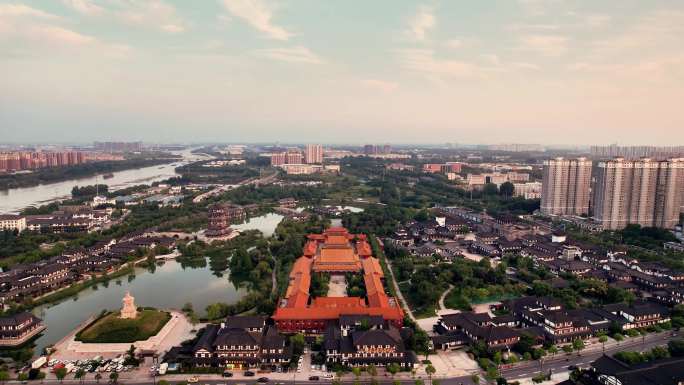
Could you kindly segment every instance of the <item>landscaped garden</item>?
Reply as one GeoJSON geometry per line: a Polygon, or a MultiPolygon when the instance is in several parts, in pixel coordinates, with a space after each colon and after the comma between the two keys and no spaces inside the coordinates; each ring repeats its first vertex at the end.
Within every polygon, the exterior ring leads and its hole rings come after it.
{"type": "Polygon", "coordinates": [[[170,313],[148,308],[139,310],[136,319],[124,319],[120,318],[120,312],[109,312],[104,314],[76,335],[76,340],[87,343],[126,343],[145,340],[157,334],[170,319],[171,317],[170,313]]]}

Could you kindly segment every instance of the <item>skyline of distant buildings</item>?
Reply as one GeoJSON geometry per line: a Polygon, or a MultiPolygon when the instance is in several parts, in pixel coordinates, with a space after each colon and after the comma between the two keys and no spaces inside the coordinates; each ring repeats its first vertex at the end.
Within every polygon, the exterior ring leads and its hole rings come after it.
{"type": "Polygon", "coordinates": [[[119,152],[139,152],[143,150],[143,144],[141,141],[133,142],[101,142],[95,141],[93,144],[94,148],[99,151],[112,153],[119,152]]]}
{"type": "Polygon", "coordinates": [[[123,160],[123,156],[110,154],[79,151],[17,151],[0,153],[0,172],[5,172],[31,170],[44,168],[77,165],[97,161],[116,161],[123,160]]]}
{"type": "Polygon", "coordinates": [[[615,144],[605,146],[590,146],[590,152],[591,156],[597,158],[612,158],[621,157],[629,159],[650,158],[661,160],[669,158],[675,158],[684,157],[684,146],[648,146],[644,145],[640,146],[619,146],[615,144]]]}

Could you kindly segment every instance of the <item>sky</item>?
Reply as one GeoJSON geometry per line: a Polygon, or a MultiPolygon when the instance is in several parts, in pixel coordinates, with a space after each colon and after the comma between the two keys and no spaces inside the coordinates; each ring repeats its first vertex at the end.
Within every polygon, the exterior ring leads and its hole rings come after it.
{"type": "Polygon", "coordinates": [[[0,0],[0,142],[87,142],[95,140],[141,140],[151,142],[198,142],[447,143],[637,144],[684,145],[684,0],[445,0],[425,1],[387,0],[0,0]]]}

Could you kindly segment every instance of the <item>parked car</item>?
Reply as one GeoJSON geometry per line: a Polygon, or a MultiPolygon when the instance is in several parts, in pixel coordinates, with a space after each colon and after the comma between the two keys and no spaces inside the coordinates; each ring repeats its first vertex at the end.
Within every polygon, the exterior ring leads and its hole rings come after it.
{"type": "Polygon", "coordinates": [[[225,371],[222,373],[222,377],[229,378],[227,377],[232,377],[233,375],[233,373],[229,371],[225,371]]]}
{"type": "Polygon", "coordinates": [[[244,374],[244,376],[251,377],[255,376],[255,373],[251,371],[245,371],[244,374]]]}
{"type": "Polygon", "coordinates": [[[187,382],[190,383],[195,383],[199,382],[199,381],[198,377],[191,377],[187,379],[187,382]]]}
{"type": "Polygon", "coordinates": [[[309,381],[319,381],[320,379],[320,377],[318,376],[310,376],[309,379],[309,381]]]}
{"type": "Polygon", "coordinates": [[[260,383],[265,383],[269,382],[269,379],[266,377],[262,377],[257,380],[260,383]]]}

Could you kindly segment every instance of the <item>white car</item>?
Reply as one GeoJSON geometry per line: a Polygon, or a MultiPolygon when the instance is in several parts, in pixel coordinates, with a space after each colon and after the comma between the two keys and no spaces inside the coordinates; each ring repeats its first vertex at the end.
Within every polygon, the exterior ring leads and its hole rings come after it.
{"type": "Polygon", "coordinates": [[[333,375],[331,374],[325,374],[324,377],[326,379],[332,379],[333,377],[333,375]]]}

